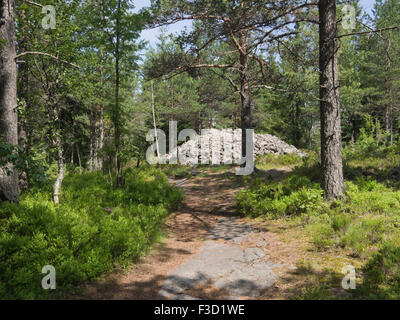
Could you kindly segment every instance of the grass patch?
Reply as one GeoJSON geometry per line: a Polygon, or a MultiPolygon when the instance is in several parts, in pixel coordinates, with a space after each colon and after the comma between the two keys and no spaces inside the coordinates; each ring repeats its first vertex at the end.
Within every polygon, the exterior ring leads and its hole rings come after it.
{"type": "Polygon", "coordinates": [[[277,155],[271,154],[268,154],[264,155],[258,155],[255,160],[255,166],[259,169],[264,170],[268,170],[282,167],[283,166],[295,166],[300,165],[304,162],[303,161],[301,157],[295,154],[283,154],[277,155]]]}

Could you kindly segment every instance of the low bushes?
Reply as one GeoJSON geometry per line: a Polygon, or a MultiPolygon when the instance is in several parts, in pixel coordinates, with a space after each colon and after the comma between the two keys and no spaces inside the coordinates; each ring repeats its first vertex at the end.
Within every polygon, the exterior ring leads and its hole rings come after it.
{"type": "Polygon", "coordinates": [[[361,292],[367,292],[370,298],[385,299],[400,299],[400,247],[399,242],[389,241],[384,243],[378,251],[379,252],[374,253],[367,263],[365,265],[363,269],[364,275],[364,283],[361,292]]]}
{"type": "Polygon", "coordinates": [[[275,217],[281,217],[287,215],[298,215],[313,209],[322,199],[322,192],[316,183],[311,182],[307,177],[299,177],[294,175],[289,178],[279,183],[272,181],[267,184],[262,179],[254,179],[249,189],[240,191],[237,196],[236,203],[239,212],[245,215],[254,217],[258,216],[275,217]]]}
{"type": "Polygon", "coordinates": [[[127,170],[125,177],[125,185],[120,189],[113,189],[100,173],[85,173],[66,176],[63,186],[60,205],[55,205],[51,200],[51,190],[35,190],[22,196],[20,206],[4,202],[0,206],[0,297],[4,299],[32,299],[53,297],[62,295],[74,288],[77,284],[105,273],[116,265],[125,265],[141,256],[158,236],[164,219],[169,211],[177,207],[182,199],[182,193],[177,189],[170,186],[164,174],[154,169],[127,170]],[[57,290],[42,290],[41,280],[44,275],[41,271],[44,265],[53,265],[56,270],[57,290]]]}
{"type": "Polygon", "coordinates": [[[400,191],[396,191],[372,179],[357,177],[354,182],[346,181],[347,200],[328,203],[323,201],[322,190],[317,182],[313,182],[309,178],[293,173],[292,175],[280,182],[270,181],[266,182],[256,178],[252,179],[248,189],[240,191],[237,196],[236,203],[238,210],[244,215],[252,217],[296,219],[305,226],[317,250],[324,250],[332,246],[349,248],[355,256],[363,256],[370,249],[378,246],[381,242],[397,235],[400,224],[400,191]]]}
{"type": "MultiPolygon", "coordinates": [[[[344,167],[346,195],[344,200],[328,202],[323,201],[321,185],[321,171],[318,158],[311,152],[303,161],[302,166],[298,166],[279,182],[252,177],[245,180],[248,187],[238,193],[236,201],[237,208],[243,215],[268,219],[278,219],[287,225],[300,226],[299,230],[307,235],[315,251],[331,251],[324,254],[336,257],[341,256],[354,261],[358,265],[364,265],[362,273],[356,273],[359,280],[358,289],[353,293],[355,298],[400,299],[400,183],[390,178],[389,171],[398,165],[399,157],[399,145],[376,148],[376,141],[372,139],[364,132],[357,144],[344,150],[344,167]]],[[[273,162],[273,167],[279,167],[278,163],[273,162]]],[[[281,167],[287,164],[282,162],[281,167]]]]}

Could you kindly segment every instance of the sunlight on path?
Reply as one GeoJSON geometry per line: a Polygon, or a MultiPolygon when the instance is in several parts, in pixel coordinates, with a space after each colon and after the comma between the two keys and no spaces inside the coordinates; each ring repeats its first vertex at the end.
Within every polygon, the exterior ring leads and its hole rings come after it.
{"type": "MultiPolygon", "coordinates": [[[[195,295],[188,294],[188,290],[195,288],[194,294],[204,285],[208,285],[208,291],[217,291],[219,298],[228,299],[238,299],[244,297],[256,298],[276,281],[276,277],[272,270],[281,265],[275,265],[269,260],[265,249],[266,243],[263,239],[263,233],[253,226],[255,224],[241,222],[239,218],[232,216],[220,218],[210,229],[205,237],[205,241],[198,254],[180,266],[167,276],[158,294],[161,298],[182,300],[199,299],[195,295]],[[249,239],[257,247],[249,247],[244,245],[249,239]]],[[[173,182],[178,186],[185,187],[183,180],[173,182]]]]}

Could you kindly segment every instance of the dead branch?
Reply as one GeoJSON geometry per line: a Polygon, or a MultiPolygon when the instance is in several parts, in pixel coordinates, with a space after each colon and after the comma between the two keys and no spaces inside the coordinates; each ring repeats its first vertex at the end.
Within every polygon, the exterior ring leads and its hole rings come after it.
{"type": "Polygon", "coordinates": [[[42,52],[38,52],[28,51],[26,52],[21,53],[17,55],[16,55],[15,59],[17,59],[23,56],[30,55],[39,55],[46,56],[61,62],[72,66],[76,68],[80,69],[80,65],[79,67],[78,65],[59,58],[50,54],[42,52]]]}

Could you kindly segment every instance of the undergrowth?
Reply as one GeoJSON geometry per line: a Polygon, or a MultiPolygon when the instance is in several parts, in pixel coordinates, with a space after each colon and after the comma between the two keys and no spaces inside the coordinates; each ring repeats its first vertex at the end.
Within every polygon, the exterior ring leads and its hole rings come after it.
{"type": "Polygon", "coordinates": [[[104,274],[116,266],[125,266],[137,259],[149,249],[151,244],[159,237],[163,222],[169,211],[178,207],[182,199],[182,192],[169,185],[165,175],[161,171],[149,168],[145,170],[128,169],[125,173],[125,185],[120,189],[114,189],[101,173],[87,173],[67,175],[63,183],[60,205],[55,205],[51,200],[51,189],[45,187],[41,189],[37,188],[21,196],[20,205],[5,203],[0,204],[0,298],[5,299],[35,299],[60,297],[73,291],[76,285],[104,274]],[[56,271],[56,290],[43,290],[40,281],[45,275],[40,272],[45,265],[53,265],[56,271]]]}
{"type": "MultiPolygon", "coordinates": [[[[353,296],[359,298],[400,298],[400,193],[397,182],[379,178],[372,174],[365,174],[366,170],[374,168],[377,175],[387,172],[393,164],[397,165],[399,157],[394,155],[396,148],[392,147],[386,148],[383,154],[392,155],[385,159],[381,156],[375,156],[374,161],[366,165],[365,159],[359,159],[360,155],[371,151],[368,146],[356,146],[356,155],[345,151],[345,174],[349,178],[345,181],[346,195],[344,200],[339,200],[328,203],[323,199],[323,191],[320,186],[320,170],[318,160],[304,159],[302,166],[298,166],[286,177],[278,182],[271,179],[266,180],[256,177],[247,180],[247,188],[240,191],[236,199],[236,206],[241,214],[253,218],[257,217],[265,219],[286,219],[298,222],[309,237],[315,251],[343,250],[353,258],[361,261],[364,265],[362,272],[362,284],[353,296]]],[[[307,292],[306,296],[311,297],[314,293],[307,292]]],[[[371,158],[375,153],[370,153],[371,158]]]]}
{"type": "Polygon", "coordinates": [[[302,158],[299,156],[295,154],[283,154],[277,155],[271,154],[267,154],[265,155],[258,155],[256,158],[255,162],[255,166],[259,169],[263,170],[267,170],[284,166],[294,166],[302,164],[302,158]]]}

